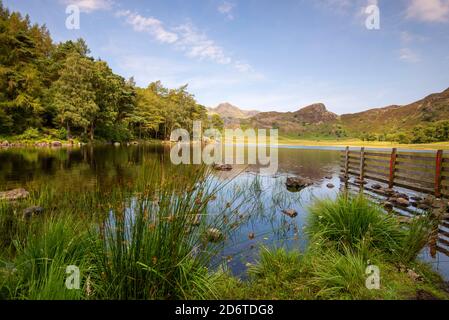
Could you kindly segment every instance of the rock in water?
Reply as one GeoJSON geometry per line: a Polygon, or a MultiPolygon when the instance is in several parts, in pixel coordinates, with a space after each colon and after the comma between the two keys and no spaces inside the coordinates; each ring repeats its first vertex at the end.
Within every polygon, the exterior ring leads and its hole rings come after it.
{"type": "Polygon", "coordinates": [[[29,220],[34,216],[40,215],[43,211],[44,209],[41,207],[37,206],[33,206],[28,208],[23,211],[23,217],[25,220],[29,220]]]}
{"type": "Polygon", "coordinates": [[[214,164],[213,167],[215,170],[220,171],[230,171],[232,170],[232,166],[229,164],[214,164]]]}
{"type": "Polygon", "coordinates": [[[298,215],[297,211],[296,211],[293,209],[285,209],[287,210],[282,210],[282,214],[283,213],[288,216],[292,218],[294,218],[298,215]]]}
{"type": "Polygon", "coordinates": [[[22,188],[18,188],[20,189],[14,189],[9,191],[1,192],[0,193],[0,200],[4,200],[11,201],[22,199],[29,197],[29,192],[22,188]]]}
{"type": "Polygon", "coordinates": [[[379,190],[383,187],[379,184],[375,184],[370,187],[375,190],[379,190]]]}
{"type": "Polygon", "coordinates": [[[403,198],[397,198],[396,201],[396,203],[400,205],[400,206],[407,207],[408,207],[410,203],[409,202],[407,199],[403,198]]]}
{"type": "Polygon", "coordinates": [[[326,185],[328,186],[326,187],[331,189],[335,187],[335,185],[331,183],[329,183],[326,185]]]}
{"type": "Polygon", "coordinates": [[[288,177],[286,181],[286,187],[291,191],[298,191],[303,189],[311,185],[312,185],[312,181],[308,179],[299,177],[288,177]]]}
{"type": "Polygon", "coordinates": [[[51,146],[54,147],[62,147],[62,143],[59,141],[53,141],[52,143],[51,141],[51,146]]]}

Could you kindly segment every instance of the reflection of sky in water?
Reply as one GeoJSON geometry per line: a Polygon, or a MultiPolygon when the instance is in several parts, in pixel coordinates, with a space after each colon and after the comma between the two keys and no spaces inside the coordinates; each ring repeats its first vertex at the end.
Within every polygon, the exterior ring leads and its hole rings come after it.
{"type": "Polygon", "coordinates": [[[294,193],[287,190],[285,186],[286,175],[281,175],[274,177],[258,176],[252,173],[243,173],[233,179],[219,195],[217,199],[211,204],[210,213],[216,213],[221,212],[221,208],[232,198],[234,206],[238,207],[238,211],[235,215],[239,225],[237,229],[232,232],[223,245],[222,250],[214,262],[227,262],[228,267],[236,274],[241,275],[246,269],[246,264],[255,262],[260,246],[293,248],[304,249],[306,245],[306,240],[302,231],[304,226],[307,209],[314,199],[328,197],[334,198],[338,192],[339,179],[336,175],[330,180],[316,181],[315,185],[294,193]],[[297,217],[292,218],[281,212],[286,209],[292,209],[298,212],[297,217]],[[325,186],[330,181],[337,187],[331,190],[325,186]],[[235,199],[235,194],[239,194],[244,192],[240,198],[235,199]],[[253,232],[254,239],[249,238],[253,232]]]}
{"type": "MultiPolygon", "coordinates": [[[[228,227],[238,222],[226,241],[220,244],[221,248],[220,254],[214,259],[214,263],[218,264],[229,259],[228,267],[236,274],[243,275],[247,263],[253,263],[257,258],[260,246],[296,248],[303,249],[307,243],[302,230],[305,222],[306,210],[314,198],[333,197],[338,193],[340,182],[338,178],[340,152],[340,148],[296,147],[279,147],[278,152],[279,162],[278,173],[273,176],[257,176],[258,167],[254,165],[247,167],[237,166],[230,172],[214,172],[213,182],[225,184],[223,188],[217,195],[217,199],[210,204],[211,219],[217,219],[223,223],[226,219],[228,227]],[[297,193],[286,191],[285,182],[287,176],[298,176],[314,180],[313,185],[297,193]],[[229,202],[231,205],[227,218],[214,216],[219,210],[229,202]],[[297,218],[291,218],[281,212],[285,209],[295,209],[298,213],[297,218]],[[336,186],[333,190],[325,186],[330,182],[336,186]],[[249,239],[249,233],[254,233],[254,240],[249,239]],[[332,175],[332,180],[323,178],[332,175]]],[[[106,146],[81,148],[72,150],[62,149],[14,149],[0,150],[0,190],[6,190],[18,187],[27,187],[31,184],[47,184],[66,186],[69,181],[71,187],[85,189],[96,184],[101,188],[108,188],[115,183],[132,182],[138,174],[140,167],[144,164],[146,159],[155,158],[165,165],[170,165],[169,149],[158,145],[116,148],[106,146]]],[[[428,250],[424,250],[421,257],[432,264],[436,269],[449,280],[449,257],[439,254],[435,260],[429,257],[428,250]]]]}

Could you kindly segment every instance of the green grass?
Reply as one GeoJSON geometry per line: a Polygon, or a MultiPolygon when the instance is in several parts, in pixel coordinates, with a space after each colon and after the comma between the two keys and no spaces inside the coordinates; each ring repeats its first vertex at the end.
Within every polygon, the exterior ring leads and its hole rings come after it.
{"type": "Polygon", "coordinates": [[[449,300],[449,294],[443,287],[443,280],[425,264],[416,260],[417,255],[426,244],[433,222],[426,216],[413,220],[410,225],[399,224],[396,217],[387,214],[377,205],[372,203],[362,196],[353,197],[343,194],[335,200],[320,200],[314,203],[309,210],[307,229],[310,243],[304,252],[292,250],[262,248],[258,262],[247,271],[251,279],[245,283],[223,272],[217,286],[224,299],[336,299],[340,300],[355,299],[415,299],[420,290],[436,298],[449,300]],[[380,269],[380,290],[371,290],[366,287],[366,268],[372,264],[380,269]],[[409,276],[411,272],[416,273],[421,279],[416,280],[409,276]]]}
{"type": "Polygon", "coordinates": [[[215,254],[216,246],[204,240],[206,231],[210,227],[219,228],[225,234],[226,228],[207,215],[206,207],[212,201],[219,187],[210,181],[208,168],[200,166],[194,167],[169,166],[164,168],[158,161],[148,161],[132,184],[119,184],[104,192],[93,186],[83,191],[77,191],[61,186],[35,186],[29,199],[13,203],[0,202],[0,225],[2,254],[0,258],[0,296],[11,299],[199,299],[210,296],[218,297],[212,280],[216,277],[208,268],[211,256],[215,254]],[[67,265],[77,265],[81,271],[82,288],[78,290],[65,289],[66,269],[67,265]],[[43,215],[34,217],[28,222],[22,218],[22,210],[31,205],[42,205],[44,209],[43,215]]]}
{"type": "MultiPolygon", "coordinates": [[[[60,186],[34,186],[29,199],[12,203],[0,202],[0,299],[274,299],[413,299],[420,290],[438,298],[449,299],[448,294],[441,287],[442,279],[426,265],[415,259],[425,245],[434,224],[430,215],[411,220],[411,224],[401,224],[396,217],[361,196],[340,195],[336,200],[317,200],[309,209],[306,232],[310,242],[304,252],[279,248],[262,248],[258,261],[248,269],[249,281],[243,281],[231,276],[226,270],[210,269],[210,260],[217,252],[219,245],[208,242],[205,236],[208,228],[219,228],[226,237],[233,227],[220,219],[208,216],[208,209],[222,185],[213,184],[206,167],[162,166],[158,161],[147,161],[132,184],[126,183],[116,185],[103,192],[94,185],[82,191],[60,186]],[[81,290],[67,290],[65,286],[66,268],[70,265],[77,265],[81,272],[81,290]],[[376,265],[381,270],[381,290],[370,290],[365,287],[367,265],[376,265]],[[22,216],[23,208],[37,204],[44,208],[43,214],[25,222],[22,216]],[[410,269],[422,279],[416,282],[409,275],[410,269]]],[[[227,205],[223,212],[232,220],[230,209],[227,205]]]]}

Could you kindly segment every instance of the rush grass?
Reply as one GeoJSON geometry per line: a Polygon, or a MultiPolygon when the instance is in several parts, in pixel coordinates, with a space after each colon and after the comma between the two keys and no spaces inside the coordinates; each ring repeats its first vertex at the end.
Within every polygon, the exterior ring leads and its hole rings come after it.
{"type": "Polygon", "coordinates": [[[215,253],[216,247],[205,238],[208,228],[215,227],[225,232],[225,226],[218,225],[217,220],[207,216],[207,206],[212,201],[219,187],[211,182],[207,168],[202,166],[192,167],[164,167],[155,161],[147,162],[133,182],[111,187],[107,192],[100,192],[98,188],[73,192],[70,188],[42,186],[32,190],[30,199],[14,203],[0,202],[0,221],[2,254],[0,258],[0,296],[5,299],[196,299],[218,296],[213,283],[215,275],[208,270],[211,255],[215,253]],[[81,272],[81,289],[69,290],[65,287],[66,269],[69,265],[78,266],[81,272]],[[26,221],[21,212],[30,205],[43,205],[43,214],[26,221]]]}

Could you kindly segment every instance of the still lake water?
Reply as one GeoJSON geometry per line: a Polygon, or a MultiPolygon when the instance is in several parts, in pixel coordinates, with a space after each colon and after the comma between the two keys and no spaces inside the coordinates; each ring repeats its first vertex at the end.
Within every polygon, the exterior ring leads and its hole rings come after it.
{"type": "MultiPolygon", "coordinates": [[[[275,247],[304,248],[307,241],[303,233],[308,206],[317,198],[335,198],[340,190],[339,169],[340,152],[336,148],[281,147],[278,149],[279,163],[277,174],[269,176],[260,176],[256,167],[235,166],[231,172],[214,172],[213,180],[226,184],[216,197],[218,202],[234,201],[235,189],[251,190],[252,201],[241,202],[239,209],[242,213],[251,212],[249,216],[242,214],[241,224],[224,242],[219,256],[215,259],[218,264],[225,261],[234,274],[244,276],[247,263],[254,263],[261,245],[275,247]],[[314,185],[295,193],[288,191],[285,186],[285,181],[288,176],[298,176],[311,179],[314,185]],[[297,218],[290,218],[281,212],[285,209],[295,209],[298,213],[297,218]],[[334,184],[335,188],[327,188],[328,183],[334,184]]],[[[168,148],[158,144],[153,145],[125,146],[118,147],[108,146],[67,149],[32,148],[26,149],[0,149],[0,191],[21,187],[30,187],[35,184],[62,185],[82,189],[97,185],[101,188],[107,189],[115,183],[132,182],[146,159],[154,159],[167,166],[171,165],[168,148]]],[[[430,258],[425,249],[421,258],[431,263],[445,278],[449,280],[449,257],[439,254],[436,259],[430,258]]],[[[213,204],[210,208],[210,215],[214,214],[213,204]]]]}

